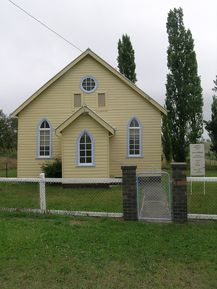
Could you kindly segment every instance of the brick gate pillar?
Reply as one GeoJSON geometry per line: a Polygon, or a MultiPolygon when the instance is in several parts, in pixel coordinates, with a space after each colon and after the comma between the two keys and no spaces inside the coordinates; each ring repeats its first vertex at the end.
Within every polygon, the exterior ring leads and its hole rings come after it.
{"type": "Polygon", "coordinates": [[[182,223],[187,222],[187,190],[186,169],[186,163],[173,163],[171,164],[172,168],[172,217],[174,222],[178,223],[182,223]]]}
{"type": "Polygon", "coordinates": [[[137,166],[123,166],[121,167],[122,171],[122,184],[123,204],[123,212],[124,220],[138,220],[137,207],[137,191],[136,174],[136,170],[137,166]]]}

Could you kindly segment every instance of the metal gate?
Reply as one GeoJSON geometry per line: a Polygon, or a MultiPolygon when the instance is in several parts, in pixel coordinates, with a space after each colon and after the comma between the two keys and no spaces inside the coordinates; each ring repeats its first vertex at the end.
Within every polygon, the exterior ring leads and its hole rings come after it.
{"type": "Polygon", "coordinates": [[[161,171],[148,171],[137,175],[137,195],[138,213],[138,217],[140,220],[155,221],[171,221],[171,195],[170,180],[170,176],[167,172],[161,171]]]}

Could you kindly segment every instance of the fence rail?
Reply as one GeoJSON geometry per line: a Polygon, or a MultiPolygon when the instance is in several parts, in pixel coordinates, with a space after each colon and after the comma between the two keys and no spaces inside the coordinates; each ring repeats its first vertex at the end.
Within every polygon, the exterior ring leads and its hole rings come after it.
{"type": "Polygon", "coordinates": [[[8,177],[1,177],[0,179],[0,183],[39,183],[40,179],[41,178],[24,178],[8,177]]]}
{"type": "Polygon", "coordinates": [[[217,177],[187,177],[187,182],[217,182],[217,177]]]}
{"type": "MultiPolygon", "coordinates": [[[[52,183],[71,184],[120,184],[122,183],[122,179],[120,178],[43,178],[45,183],[52,183]]],[[[1,177],[0,180],[0,182],[4,183],[5,182],[12,183],[17,182],[17,183],[21,182],[26,183],[39,183],[41,179],[42,178],[19,178],[11,177],[5,178],[7,177],[1,177]]]]}

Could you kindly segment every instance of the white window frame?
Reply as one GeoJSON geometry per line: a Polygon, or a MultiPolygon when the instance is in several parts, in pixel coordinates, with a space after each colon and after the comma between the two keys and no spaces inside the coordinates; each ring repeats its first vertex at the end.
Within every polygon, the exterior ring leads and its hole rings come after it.
{"type": "Polygon", "coordinates": [[[82,131],[79,135],[77,139],[77,145],[76,154],[76,158],[77,166],[90,167],[95,166],[95,157],[94,144],[94,140],[91,134],[92,133],[89,133],[86,129],[82,131]],[[83,136],[85,133],[90,137],[91,143],[91,163],[81,163],[80,160],[80,141],[83,136]]]}
{"type": "Polygon", "coordinates": [[[49,123],[48,119],[44,118],[39,122],[37,130],[37,158],[44,159],[50,159],[52,156],[52,128],[50,122],[49,123]],[[49,131],[49,155],[41,155],[41,149],[40,151],[41,143],[40,136],[42,131],[49,131]],[[41,128],[41,126],[44,121],[48,122],[49,128],[41,128]]]}
{"type": "Polygon", "coordinates": [[[84,92],[88,94],[93,92],[97,89],[98,85],[98,82],[95,77],[94,77],[90,75],[87,75],[81,79],[80,82],[80,89],[84,92]],[[93,80],[94,80],[95,84],[95,87],[91,90],[86,90],[84,89],[82,84],[85,79],[86,79],[89,78],[93,80]]]}
{"type": "Polygon", "coordinates": [[[137,117],[134,117],[130,119],[128,123],[127,132],[128,137],[127,138],[127,156],[130,158],[135,158],[142,157],[142,130],[141,123],[137,117]],[[131,130],[135,130],[139,131],[139,154],[131,154],[130,151],[130,132],[131,130]],[[136,120],[139,125],[139,127],[132,127],[130,126],[133,120],[136,120]]]}

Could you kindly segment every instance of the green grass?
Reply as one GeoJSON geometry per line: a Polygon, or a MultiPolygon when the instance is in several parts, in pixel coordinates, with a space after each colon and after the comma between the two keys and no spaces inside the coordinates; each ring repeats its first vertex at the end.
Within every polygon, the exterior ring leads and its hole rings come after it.
{"type": "MultiPolygon", "coordinates": [[[[205,195],[204,192],[204,183],[203,183],[197,182],[199,183],[193,183],[192,186],[192,194],[191,191],[191,186],[189,182],[188,185],[188,211],[189,213],[208,214],[217,214],[217,182],[209,183],[207,182],[205,185],[205,195]]],[[[217,171],[210,170],[212,171],[206,171],[206,176],[209,177],[217,177],[217,171]]]]}
{"type": "Polygon", "coordinates": [[[0,207],[13,208],[39,208],[39,187],[38,183],[34,183],[30,184],[26,183],[0,183],[0,207]]]}
{"type": "Polygon", "coordinates": [[[17,172],[16,169],[9,169],[7,173],[6,172],[5,167],[3,170],[1,167],[0,172],[0,177],[6,177],[6,173],[7,175],[7,177],[16,177],[17,176],[17,172]]]}
{"type": "MultiPolygon", "coordinates": [[[[46,185],[46,195],[47,207],[48,209],[67,210],[76,210],[80,211],[83,210],[87,211],[108,212],[122,212],[122,195],[121,186],[117,185],[110,188],[89,188],[65,189],[60,186],[46,185]]],[[[0,183],[0,207],[30,208],[39,208],[39,187],[37,183],[31,184],[27,184],[19,183],[21,184],[11,183],[0,183]]]]}
{"type": "Polygon", "coordinates": [[[0,151],[0,157],[5,157],[15,159],[17,158],[17,151],[6,151],[4,152],[0,151]]]}
{"type": "Polygon", "coordinates": [[[28,214],[0,213],[0,275],[1,289],[36,289],[53,289],[57,288],[74,289],[138,289],[142,288],[151,289],[212,289],[217,288],[217,257],[216,253],[217,235],[217,223],[212,222],[200,223],[190,223],[185,225],[165,224],[146,224],[138,222],[125,222],[121,220],[77,218],[46,216],[40,216],[28,214]]]}
{"type": "Polygon", "coordinates": [[[189,213],[210,214],[216,214],[217,216],[217,183],[206,183],[205,186],[205,195],[204,192],[204,183],[193,183],[192,189],[192,193],[191,194],[190,183],[188,186],[188,211],[189,213]]]}
{"type": "Polygon", "coordinates": [[[57,187],[53,186],[47,186],[47,205],[48,209],[78,210],[83,210],[109,212],[122,212],[122,189],[120,185],[109,188],[89,188],[69,189],[65,189],[60,186],[57,187]]]}
{"type": "Polygon", "coordinates": [[[16,177],[16,172],[17,162],[16,157],[13,152],[3,153],[1,151],[0,156],[0,177],[16,177]]]}
{"type": "MultiPolygon", "coordinates": [[[[207,182],[205,185],[205,195],[204,192],[204,183],[199,183],[193,182],[192,190],[192,194],[191,191],[191,186],[189,182],[187,185],[187,191],[188,209],[188,213],[195,214],[217,214],[217,182],[209,183],[207,182]]],[[[206,170],[206,177],[217,177],[217,171],[215,170],[206,170]]],[[[172,175],[171,170],[167,170],[170,175],[172,175]]],[[[191,172],[187,171],[187,176],[189,176],[191,172]]]]}
{"type": "MultiPolygon", "coordinates": [[[[60,186],[54,186],[46,185],[47,199],[47,209],[72,210],[77,210],[111,212],[122,212],[122,195],[120,185],[109,189],[101,189],[97,188],[93,189],[64,189],[60,186]]],[[[38,184],[6,184],[0,183],[0,207],[34,208],[39,208],[39,201],[38,184]]],[[[213,214],[217,214],[217,183],[206,183],[206,194],[203,193],[203,183],[193,183],[193,192],[191,195],[190,184],[188,184],[188,213],[213,214]]],[[[217,171],[212,170],[205,173],[207,177],[217,176],[217,171]]],[[[16,176],[16,169],[9,171],[10,176],[16,176]]]]}

